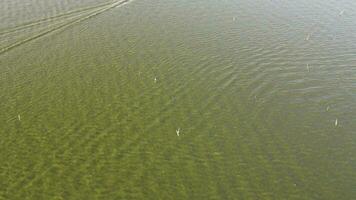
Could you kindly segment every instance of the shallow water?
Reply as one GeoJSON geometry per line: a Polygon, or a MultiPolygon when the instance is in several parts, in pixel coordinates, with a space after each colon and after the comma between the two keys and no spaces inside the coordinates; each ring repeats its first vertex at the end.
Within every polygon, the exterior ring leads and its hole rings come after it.
{"type": "Polygon", "coordinates": [[[133,0],[129,1],[91,0],[2,0],[0,7],[0,199],[324,199],[356,199],[356,2],[351,0],[301,0],[293,1],[271,0],[226,0],[222,1],[204,0],[133,0]]]}

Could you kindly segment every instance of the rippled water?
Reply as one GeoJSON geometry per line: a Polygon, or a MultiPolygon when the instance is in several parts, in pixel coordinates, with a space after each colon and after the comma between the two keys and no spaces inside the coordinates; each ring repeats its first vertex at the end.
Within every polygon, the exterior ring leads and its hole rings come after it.
{"type": "Polygon", "coordinates": [[[178,0],[131,0],[127,1],[95,0],[1,0],[0,8],[0,199],[324,199],[356,199],[356,2],[352,0],[301,0],[293,1],[271,0],[178,0]]]}

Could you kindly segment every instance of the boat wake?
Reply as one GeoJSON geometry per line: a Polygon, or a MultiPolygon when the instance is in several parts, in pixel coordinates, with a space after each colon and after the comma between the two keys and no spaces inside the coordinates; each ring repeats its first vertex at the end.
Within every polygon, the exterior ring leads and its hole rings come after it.
{"type": "Polygon", "coordinates": [[[5,53],[28,42],[38,39],[44,36],[57,31],[62,30],[101,14],[112,9],[122,6],[132,1],[133,0],[118,0],[113,2],[97,5],[90,7],[84,8],[58,15],[30,22],[11,28],[0,33],[0,38],[4,38],[5,42],[9,40],[9,37],[13,37],[13,34],[16,34],[34,27],[41,26],[45,25],[46,26],[43,30],[36,34],[20,39],[5,46],[0,48],[0,55],[5,53]]]}

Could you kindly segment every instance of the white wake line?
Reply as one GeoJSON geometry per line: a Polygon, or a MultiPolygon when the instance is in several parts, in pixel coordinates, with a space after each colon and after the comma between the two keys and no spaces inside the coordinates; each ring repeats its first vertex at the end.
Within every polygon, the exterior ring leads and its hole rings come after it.
{"type": "Polygon", "coordinates": [[[133,1],[134,0],[121,0],[123,1],[118,1],[114,2],[106,8],[104,8],[100,10],[82,18],[75,20],[66,24],[64,24],[52,29],[44,31],[38,34],[20,41],[18,42],[16,42],[8,46],[1,49],[0,50],[0,55],[1,55],[9,51],[26,43],[34,40],[51,33],[56,31],[63,30],[78,23],[82,22],[96,16],[105,12],[111,9],[113,9],[117,7],[122,6],[133,1]]]}
{"type": "Polygon", "coordinates": [[[94,10],[100,10],[100,8],[102,8],[106,6],[112,5],[112,2],[108,3],[109,2],[106,3],[97,5],[79,9],[67,12],[68,13],[64,13],[46,18],[28,22],[26,22],[23,24],[12,27],[4,30],[5,31],[0,32],[0,36],[5,35],[21,30],[26,29],[31,27],[40,25],[44,23],[48,23],[50,21],[55,19],[68,18],[73,17],[73,15],[78,14],[77,16],[83,15],[89,13],[94,10]]]}

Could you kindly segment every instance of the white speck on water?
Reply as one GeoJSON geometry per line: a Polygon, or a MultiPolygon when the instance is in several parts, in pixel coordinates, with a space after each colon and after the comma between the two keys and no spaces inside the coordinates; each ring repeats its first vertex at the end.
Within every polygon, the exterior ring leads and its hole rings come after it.
{"type": "Polygon", "coordinates": [[[345,10],[341,10],[339,14],[341,16],[344,14],[345,10]]]}
{"type": "Polygon", "coordinates": [[[154,80],[155,84],[157,81],[157,77],[155,77],[154,80]]]}
{"type": "Polygon", "coordinates": [[[177,136],[180,136],[180,129],[179,127],[176,131],[177,136]]]}
{"type": "Polygon", "coordinates": [[[331,106],[327,106],[326,111],[329,111],[330,107],[331,106]]]}
{"type": "Polygon", "coordinates": [[[233,17],[232,20],[235,21],[236,21],[236,17],[233,17]]]}
{"type": "Polygon", "coordinates": [[[335,126],[338,126],[338,119],[336,119],[335,122],[335,126]]]}
{"type": "Polygon", "coordinates": [[[308,34],[306,38],[306,42],[307,41],[310,39],[311,35],[312,34],[308,34]]]}
{"type": "Polygon", "coordinates": [[[19,113],[18,118],[18,120],[21,121],[21,117],[19,113]]]}

